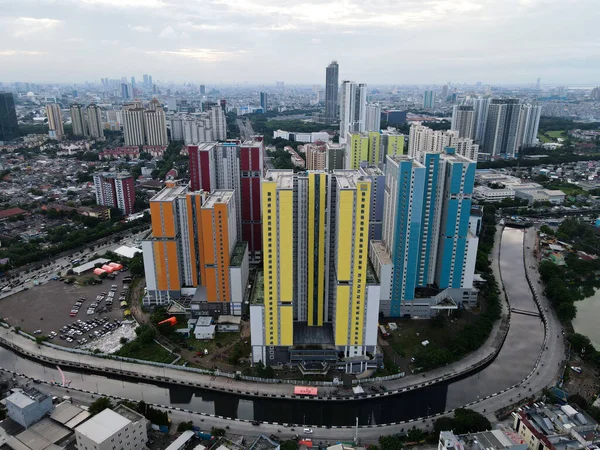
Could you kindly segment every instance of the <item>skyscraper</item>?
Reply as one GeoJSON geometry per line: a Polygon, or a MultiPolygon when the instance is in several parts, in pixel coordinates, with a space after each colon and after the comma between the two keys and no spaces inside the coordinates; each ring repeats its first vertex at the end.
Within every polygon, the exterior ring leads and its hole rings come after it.
{"type": "Polygon", "coordinates": [[[435,105],[435,91],[431,90],[425,90],[423,96],[423,108],[429,109],[433,109],[435,105]]]}
{"type": "Polygon", "coordinates": [[[8,142],[17,138],[20,136],[13,94],[6,92],[0,92],[0,143],[8,142]]]}
{"type": "Polygon", "coordinates": [[[262,243],[261,224],[261,181],[264,174],[264,144],[262,136],[255,136],[252,140],[248,140],[242,143],[240,147],[241,202],[242,206],[241,217],[242,235],[242,239],[248,243],[250,261],[255,263],[261,260],[262,243]]]}
{"type": "Polygon", "coordinates": [[[266,92],[260,92],[260,102],[263,114],[264,113],[266,113],[268,109],[268,103],[267,99],[268,95],[266,92]]]}
{"type": "Polygon", "coordinates": [[[448,99],[449,87],[446,83],[442,88],[441,99],[442,102],[446,102],[448,99]]]}
{"type": "Polygon", "coordinates": [[[148,88],[149,84],[149,78],[148,74],[143,74],[143,82],[144,88],[148,88]]]}
{"type": "Polygon", "coordinates": [[[408,151],[408,156],[414,158],[419,162],[423,162],[423,156],[427,153],[443,153],[446,147],[453,147],[455,154],[477,161],[479,150],[479,145],[475,144],[472,139],[459,137],[459,132],[455,130],[433,130],[425,126],[418,124],[413,124],[410,129],[408,151]]]}
{"type": "Polygon", "coordinates": [[[100,139],[104,139],[104,127],[102,117],[102,111],[100,107],[94,104],[90,104],[86,109],[87,113],[87,119],[88,129],[90,137],[100,139]]]}
{"type": "Polygon", "coordinates": [[[338,95],[339,81],[338,77],[339,67],[337,61],[332,61],[330,65],[328,65],[326,69],[325,110],[325,116],[327,121],[331,123],[335,121],[338,113],[338,95]]]}
{"type": "Polygon", "coordinates": [[[70,110],[72,124],[73,136],[87,136],[88,132],[87,125],[84,114],[84,110],[81,105],[74,103],[76,104],[71,105],[70,110]]]}
{"type": "Polygon", "coordinates": [[[477,144],[482,145],[484,141],[485,135],[486,124],[488,111],[491,99],[487,98],[478,98],[473,101],[474,114],[473,118],[474,126],[474,139],[477,144]]]}
{"type": "Polygon", "coordinates": [[[455,105],[453,107],[452,120],[450,129],[453,130],[458,131],[460,137],[469,138],[474,139],[475,127],[473,106],[467,105],[455,105]]]}
{"type": "Polygon", "coordinates": [[[64,136],[64,131],[62,119],[62,114],[61,109],[59,104],[53,103],[55,104],[46,104],[46,112],[48,121],[49,133],[49,139],[62,140],[64,136]]]}
{"type": "Polygon", "coordinates": [[[404,154],[404,135],[391,130],[385,130],[381,131],[374,131],[366,133],[347,133],[348,138],[345,147],[345,169],[358,169],[362,166],[368,165],[382,167],[385,163],[387,155],[404,154]]]}
{"type": "Polygon", "coordinates": [[[446,148],[444,153],[425,153],[421,163],[407,156],[387,156],[382,241],[372,243],[371,260],[383,286],[390,286],[389,292],[382,289],[381,311],[386,315],[398,317],[407,315],[425,317],[435,315],[439,304],[451,300],[456,308],[458,303],[476,298],[472,285],[477,250],[478,238],[470,229],[471,205],[476,163],[454,153],[453,148],[446,148]]]}
{"type": "Polygon", "coordinates": [[[125,215],[129,215],[134,212],[135,194],[135,187],[133,178],[131,174],[115,173],[103,173],[93,175],[96,199],[97,204],[119,209],[125,215]]]}
{"type": "Polygon", "coordinates": [[[203,190],[207,192],[211,192],[217,188],[217,168],[215,164],[217,142],[207,142],[196,145],[190,145],[187,147],[188,151],[190,179],[190,188],[192,192],[203,190]]]}
{"type": "Polygon", "coordinates": [[[199,310],[201,315],[226,314],[241,315],[249,273],[247,244],[239,241],[237,231],[237,212],[233,190],[216,190],[211,193],[201,191],[190,192],[187,185],[171,183],[150,200],[152,227],[152,237],[142,242],[146,280],[148,292],[143,301],[147,306],[167,304],[183,295],[193,295],[191,309],[199,310]]]}
{"type": "Polygon", "coordinates": [[[168,139],[165,113],[161,106],[155,106],[154,109],[143,111],[144,119],[145,141],[147,145],[154,146],[164,146],[168,145],[168,139]]]}
{"type": "Polygon", "coordinates": [[[356,171],[294,173],[290,171],[272,171],[267,173],[262,184],[263,224],[264,246],[263,251],[262,292],[256,293],[250,307],[252,351],[253,361],[271,365],[290,362],[301,365],[326,361],[344,371],[362,371],[374,363],[367,355],[376,346],[379,296],[379,287],[370,270],[367,258],[368,232],[371,191],[371,181],[356,171]]]}
{"type": "Polygon", "coordinates": [[[126,146],[139,146],[145,144],[144,113],[144,109],[136,103],[125,105],[122,111],[124,142],[126,146]]]}
{"type": "Polygon", "coordinates": [[[517,143],[517,148],[520,149],[534,146],[537,142],[537,138],[541,113],[542,105],[524,104],[521,107],[520,113],[517,143]]]}
{"type": "Polygon", "coordinates": [[[367,89],[366,84],[360,83],[360,84],[350,81],[343,81],[340,90],[340,124],[339,139],[340,143],[345,143],[347,138],[347,133],[364,132],[366,124],[366,93],[367,89]]]}
{"type": "Polygon", "coordinates": [[[206,94],[206,90],[205,85],[204,86],[203,84],[199,86],[200,95],[204,95],[206,94]]]}
{"type": "Polygon", "coordinates": [[[488,154],[493,158],[504,157],[514,157],[517,151],[520,108],[519,99],[492,99],[489,106],[486,123],[485,137],[483,147],[484,152],[488,154]]]}
{"type": "Polygon", "coordinates": [[[381,106],[378,104],[367,104],[366,107],[366,120],[365,131],[379,131],[381,127],[380,125],[381,121],[381,106]]]}

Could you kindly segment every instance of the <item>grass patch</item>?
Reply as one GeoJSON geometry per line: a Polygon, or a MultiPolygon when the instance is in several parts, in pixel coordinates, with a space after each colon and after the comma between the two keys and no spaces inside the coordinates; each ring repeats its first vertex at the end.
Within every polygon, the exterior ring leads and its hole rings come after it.
{"type": "Polygon", "coordinates": [[[141,346],[130,352],[126,357],[142,360],[158,362],[163,363],[169,363],[173,361],[176,357],[176,355],[173,355],[158,344],[154,342],[141,346]]]}
{"type": "Polygon", "coordinates": [[[563,130],[555,130],[551,131],[547,131],[546,134],[551,138],[555,139],[562,138],[566,138],[566,134],[565,133],[563,130]]]}
{"type": "Polygon", "coordinates": [[[547,136],[541,133],[538,133],[538,139],[543,143],[547,143],[552,142],[552,139],[551,139],[547,136]]]}
{"type": "Polygon", "coordinates": [[[208,349],[209,355],[211,355],[221,350],[221,349],[239,341],[239,333],[225,333],[217,332],[214,340],[197,340],[193,335],[185,341],[187,346],[193,348],[193,351],[204,351],[204,349],[208,349]]]}

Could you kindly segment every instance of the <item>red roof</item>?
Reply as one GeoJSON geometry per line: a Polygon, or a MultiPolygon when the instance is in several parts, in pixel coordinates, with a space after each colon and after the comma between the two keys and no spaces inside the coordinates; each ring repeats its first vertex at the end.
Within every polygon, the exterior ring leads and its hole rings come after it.
{"type": "Polygon", "coordinates": [[[6,218],[26,213],[27,212],[19,208],[11,208],[9,209],[0,211],[0,219],[6,218]]]}

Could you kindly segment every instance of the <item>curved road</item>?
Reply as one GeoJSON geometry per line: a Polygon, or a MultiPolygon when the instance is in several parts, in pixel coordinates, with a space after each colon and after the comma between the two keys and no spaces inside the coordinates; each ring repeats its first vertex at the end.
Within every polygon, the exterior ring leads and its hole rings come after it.
{"type": "MultiPolygon", "coordinates": [[[[474,402],[471,408],[488,413],[509,405],[528,395],[539,391],[553,381],[564,352],[563,341],[554,337],[561,332],[556,319],[552,314],[548,316],[549,336],[557,339],[541,355],[540,365],[531,378],[520,385],[520,381],[533,369],[542,346],[543,327],[539,318],[513,313],[508,337],[497,360],[481,371],[466,378],[449,384],[443,383],[396,396],[356,401],[342,405],[337,402],[320,402],[317,406],[313,402],[267,399],[255,399],[191,388],[131,382],[117,379],[65,371],[74,388],[163,405],[170,405],[200,412],[244,419],[301,423],[332,423],[332,417],[341,416],[333,423],[351,425],[358,416],[362,424],[376,424],[402,420],[436,413],[474,402]],[[507,389],[503,393],[493,395],[500,389],[507,389]]],[[[535,311],[535,305],[524,276],[523,251],[524,232],[520,230],[506,229],[502,241],[501,266],[506,289],[513,307],[535,311]]],[[[7,350],[0,348],[0,366],[47,381],[59,379],[57,370],[19,357],[7,350]]],[[[399,431],[404,428],[415,425],[423,427],[431,424],[433,418],[377,428],[361,430],[361,436],[368,438],[399,431]]],[[[316,429],[314,438],[322,439],[338,439],[340,434],[333,429],[316,429]]],[[[242,426],[241,422],[229,422],[230,427],[242,426]]],[[[535,232],[529,232],[528,241],[535,238],[535,232]]],[[[265,432],[267,425],[263,425],[261,432],[265,432]]]]}

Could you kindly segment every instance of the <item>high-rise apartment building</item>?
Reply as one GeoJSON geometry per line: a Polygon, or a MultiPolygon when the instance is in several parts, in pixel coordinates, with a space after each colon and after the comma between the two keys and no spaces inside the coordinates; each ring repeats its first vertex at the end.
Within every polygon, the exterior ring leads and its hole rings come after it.
{"type": "Polygon", "coordinates": [[[486,123],[485,136],[483,147],[484,152],[488,154],[493,158],[510,158],[514,157],[518,150],[518,134],[520,111],[521,108],[518,99],[492,99],[489,106],[486,123]]]}
{"type": "Polygon", "coordinates": [[[474,118],[473,116],[474,130],[474,135],[473,139],[479,146],[483,145],[488,111],[491,99],[487,98],[478,98],[473,100],[474,118]]]}
{"type": "Polygon", "coordinates": [[[90,135],[88,133],[87,124],[84,113],[84,110],[81,105],[75,103],[71,105],[70,110],[72,125],[73,135],[81,137],[90,135]]]}
{"type": "Polygon", "coordinates": [[[471,203],[476,165],[474,161],[455,154],[453,148],[446,148],[444,153],[426,153],[422,155],[422,163],[408,156],[388,156],[386,170],[382,240],[371,242],[370,257],[381,282],[381,311],[384,315],[394,317],[409,316],[428,317],[436,314],[441,309],[456,309],[460,303],[473,304],[476,300],[476,292],[472,288],[478,239],[471,226],[471,203]]]}
{"type": "Polygon", "coordinates": [[[148,292],[143,301],[145,305],[156,305],[167,304],[182,297],[191,298],[193,315],[233,314],[241,315],[246,293],[249,271],[247,244],[238,240],[237,213],[234,191],[230,190],[216,190],[211,193],[202,191],[190,192],[187,185],[171,184],[151,199],[152,237],[142,242],[147,288],[148,292]]]}
{"type": "Polygon", "coordinates": [[[474,107],[470,105],[454,105],[453,109],[451,125],[450,129],[453,130],[458,131],[460,137],[474,139],[475,137],[474,107]]]}
{"type": "Polygon", "coordinates": [[[265,92],[260,92],[260,102],[261,108],[263,113],[266,113],[268,109],[268,94],[265,92]]]}
{"type": "Polygon", "coordinates": [[[61,109],[59,104],[53,103],[55,104],[46,104],[46,112],[48,121],[49,133],[49,139],[62,140],[64,136],[64,129],[62,119],[62,114],[61,109]]]}
{"type": "Polygon", "coordinates": [[[126,216],[134,213],[135,195],[135,190],[134,179],[130,174],[116,173],[103,173],[99,174],[94,174],[93,178],[95,190],[96,200],[97,204],[119,209],[126,216]]]}
{"type": "Polygon", "coordinates": [[[217,142],[207,142],[196,145],[190,145],[187,147],[189,160],[190,188],[192,192],[203,190],[207,192],[211,192],[217,189],[217,169],[215,161],[216,157],[216,152],[217,142]]]}
{"type": "Polygon", "coordinates": [[[208,112],[210,120],[211,127],[213,130],[213,135],[215,140],[224,141],[227,139],[227,129],[226,118],[225,113],[223,108],[219,106],[213,106],[208,112]]]}
{"type": "Polygon", "coordinates": [[[404,135],[390,130],[384,130],[365,133],[348,133],[348,139],[345,145],[346,149],[345,158],[346,169],[358,169],[359,167],[367,165],[380,167],[384,165],[387,154],[395,155],[404,153],[404,135]]]}
{"type": "Polygon", "coordinates": [[[242,143],[240,147],[240,166],[241,188],[240,190],[242,207],[241,214],[242,239],[248,243],[250,259],[251,262],[258,262],[261,260],[262,238],[261,229],[261,181],[264,174],[264,144],[262,136],[255,136],[252,140],[248,140],[242,143]]]}
{"type": "Polygon", "coordinates": [[[325,98],[325,118],[330,123],[336,120],[338,113],[338,98],[339,81],[338,77],[339,67],[337,61],[333,61],[326,69],[325,98]]]}
{"type": "Polygon", "coordinates": [[[423,108],[429,109],[433,109],[435,105],[435,91],[431,90],[425,90],[423,94],[423,108]]]}
{"type": "Polygon", "coordinates": [[[366,99],[367,89],[366,84],[349,81],[343,81],[340,90],[340,118],[339,143],[346,143],[348,133],[364,132],[366,124],[366,99]]]}
{"type": "Polygon", "coordinates": [[[102,111],[100,107],[94,104],[90,104],[86,109],[87,115],[87,122],[89,135],[91,138],[102,139],[104,138],[104,127],[102,117],[102,111]]]}
{"type": "Polygon", "coordinates": [[[517,148],[519,149],[536,146],[542,107],[541,105],[523,104],[520,111],[519,125],[517,135],[517,148]]]}
{"type": "Polygon", "coordinates": [[[306,156],[306,170],[327,170],[327,144],[322,142],[316,143],[311,143],[303,145],[306,156]]]}
{"type": "Polygon", "coordinates": [[[371,180],[371,196],[370,203],[369,226],[369,244],[373,239],[378,241],[382,239],[383,212],[384,204],[385,182],[385,174],[379,167],[373,166],[367,166],[359,168],[359,173],[365,177],[371,180]]]}
{"type": "Polygon", "coordinates": [[[135,103],[129,105],[125,105],[122,111],[124,142],[126,146],[139,146],[145,144],[144,113],[144,109],[139,104],[135,103]]]}
{"type": "Polygon", "coordinates": [[[326,169],[329,171],[334,170],[341,170],[345,168],[345,145],[337,143],[326,142],[327,161],[327,165],[326,169]]]}
{"type": "Polygon", "coordinates": [[[413,124],[410,129],[409,135],[408,156],[413,158],[422,163],[423,154],[428,153],[443,153],[446,147],[451,147],[455,148],[455,153],[473,160],[477,161],[479,151],[479,147],[472,139],[459,137],[459,132],[455,130],[433,130],[425,126],[418,124],[413,124]]]}
{"type": "Polygon", "coordinates": [[[442,102],[446,102],[448,100],[449,88],[448,84],[446,84],[442,86],[441,99],[442,102]]]}
{"type": "Polygon", "coordinates": [[[0,143],[5,143],[16,139],[20,136],[13,94],[6,92],[0,92],[0,143]]]}
{"type": "Polygon", "coordinates": [[[165,113],[161,106],[154,105],[153,109],[144,111],[144,121],[145,141],[147,145],[154,146],[164,146],[168,145],[168,141],[166,119],[165,113]]]}
{"type": "Polygon", "coordinates": [[[370,104],[366,106],[366,120],[365,131],[379,131],[381,128],[381,106],[377,104],[370,104]]]}
{"type": "Polygon", "coordinates": [[[379,288],[368,261],[367,254],[371,192],[371,180],[356,171],[312,172],[268,171],[262,184],[263,226],[263,268],[250,305],[252,352],[253,361],[271,365],[290,362],[302,366],[317,362],[335,365],[338,369],[348,371],[362,371],[377,363],[366,355],[375,350],[377,339],[379,288]]]}
{"type": "Polygon", "coordinates": [[[206,89],[205,84],[204,86],[203,84],[199,86],[199,89],[200,95],[206,95],[206,89]]]}

